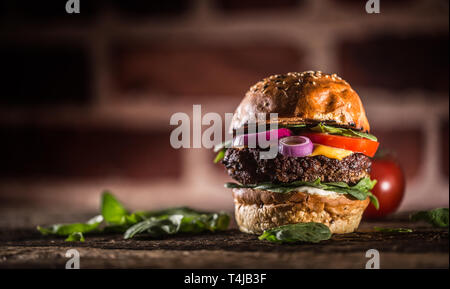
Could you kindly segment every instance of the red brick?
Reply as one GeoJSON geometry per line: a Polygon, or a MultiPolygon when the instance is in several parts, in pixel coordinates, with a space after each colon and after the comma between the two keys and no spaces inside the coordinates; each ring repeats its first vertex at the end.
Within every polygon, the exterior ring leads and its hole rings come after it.
{"type": "Polygon", "coordinates": [[[396,129],[388,130],[374,129],[371,133],[377,136],[379,143],[380,141],[379,153],[384,152],[391,153],[395,156],[402,168],[407,179],[413,179],[419,172],[423,159],[424,135],[422,131],[414,129],[396,129]]]}
{"type": "Polygon", "coordinates": [[[448,120],[442,122],[441,127],[441,156],[442,164],[441,162],[442,168],[442,172],[444,176],[448,178],[449,176],[449,124],[448,120]]]}
{"type": "Polygon", "coordinates": [[[405,37],[383,35],[372,38],[356,40],[343,40],[339,46],[338,56],[341,76],[351,83],[354,87],[369,87],[386,88],[398,90],[423,89],[448,93],[449,62],[448,51],[448,34],[441,34],[437,35],[421,35],[405,37]]]}
{"type": "Polygon", "coordinates": [[[249,11],[254,12],[252,11],[270,10],[279,9],[277,10],[286,9],[291,9],[296,7],[300,5],[303,1],[295,0],[280,0],[276,1],[270,0],[248,0],[244,1],[238,0],[216,0],[216,7],[225,12],[236,12],[249,11]]]}
{"type": "Polygon", "coordinates": [[[127,47],[117,48],[112,59],[113,63],[114,82],[118,87],[119,93],[136,92],[143,94],[169,95],[173,98],[191,97],[190,100],[199,100],[216,96],[234,96],[241,99],[251,85],[262,78],[271,74],[298,70],[301,59],[300,53],[292,47],[287,45],[276,46],[272,45],[241,46],[237,47],[213,46],[189,46],[181,44],[173,44],[171,45],[137,45],[133,47],[127,47]]]}
{"type": "Polygon", "coordinates": [[[42,105],[49,105],[66,103],[79,104],[85,104],[89,102],[92,96],[91,87],[91,74],[88,57],[86,51],[79,47],[70,45],[59,45],[53,46],[45,45],[5,44],[0,47],[0,68],[2,76],[2,96],[0,99],[0,104],[29,106],[42,105]]]}
{"type": "Polygon", "coordinates": [[[4,127],[0,129],[0,160],[0,178],[76,178],[87,179],[109,177],[117,177],[141,180],[145,180],[157,178],[173,178],[181,175],[181,163],[180,151],[172,149],[169,142],[169,130],[153,131],[118,130],[103,128],[67,128],[4,127]]]}

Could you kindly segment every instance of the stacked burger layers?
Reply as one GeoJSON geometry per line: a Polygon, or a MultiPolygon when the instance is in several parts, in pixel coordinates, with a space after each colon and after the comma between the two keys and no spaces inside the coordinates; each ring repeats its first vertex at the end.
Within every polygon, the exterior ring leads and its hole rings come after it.
{"type": "Polygon", "coordinates": [[[221,151],[222,161],[228,173],[237,182],[226,184],[232,189],[235,205],[235,217],[241,231],[255,234],[259,234],[268,229],[288,224],[315,222],[327,225],[332,233],[348,233],[357,229],[364,211],[371,200],[377,207],[377,200],[370,192],[377,181],[369,179],[371,160],[379,145],[375,136],[369,134],[370,127],[360,98],[350,85],[335,74],[331,75],[318,72],[309,71],[301,73],[291,73],[270,76],[252,86],[236,110],[229,130],[234,134],[233,142],[217,146],[216,150],[221,151]],[[272,158],[261,158],[261,152],[269,150],[257,144],[264,137],[279,148],[272,158]],[[266,127],[266,131],[252,132],[249,128],[253,125],[266,127]],[[261,120],[260,115],[269,115],[277,112],[277,118],[261,120]],[[277,129],[271,129],[271,125],[277,124],[277,129]]]}

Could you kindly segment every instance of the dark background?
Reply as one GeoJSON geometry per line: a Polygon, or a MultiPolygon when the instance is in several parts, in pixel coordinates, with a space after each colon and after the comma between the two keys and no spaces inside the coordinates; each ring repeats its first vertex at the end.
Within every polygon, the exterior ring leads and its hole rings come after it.
{"type": "Polygon", "coordinates": [[[202,1],[81,1],[81,14],[66,14],[64,1],[16,1],[2,0],[0,6],[0,68],[2,73],[0,107],[0,205],[2,209],[32,208],[51,210],[92,210],[97,207],[101,190],[109,188],[132,209],[146,209],[183,204],[206,209],[233,210],[231,193],[221,185],[228,179],[222,166],[213,164],[214,153],[206,149],[174,149],[169,146],[170,116],[177,111],[192,113],[192,104],[202,104],[203,112],[233,112],[248,88],[264,76],[291,71],[318,70],[337,74],[346,79],[361,96],[374,134],[378,136],[383,148],[395,153],[407,176],[407,193],[401,209],[406,210],[448,205],[448,0],[425,1],[421,0],[381,1],[381,14],[366,14],[364,1],[311,0],[251,1],[224,0],[202,1]]]}

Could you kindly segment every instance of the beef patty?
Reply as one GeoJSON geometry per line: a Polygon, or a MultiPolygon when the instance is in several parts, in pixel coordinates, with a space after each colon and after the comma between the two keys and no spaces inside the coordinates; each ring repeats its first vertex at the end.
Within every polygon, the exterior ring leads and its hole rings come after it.
{"type": "Polygon", "coordinates": [[[369,176],[371,164],[370,158],[360,153],[355,153],[341,160],[335,159],[331,159],[321,155],[308,157],[288,157],[279,153],[274,159],[260,159],[259,153],[259,149],[253,148],[228,148],[222,161],[231,177],[242,184],[257,184],[266,182],[277,183],[287,183],[295,181],[313,181],[319,178],[324,182],[343,182],[351,184],[355,184],[361,179],[369,176]]]}

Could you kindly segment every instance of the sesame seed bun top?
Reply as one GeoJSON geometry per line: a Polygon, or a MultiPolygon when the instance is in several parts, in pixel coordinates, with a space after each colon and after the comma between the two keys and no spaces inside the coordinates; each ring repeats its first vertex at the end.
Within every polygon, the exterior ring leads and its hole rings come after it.
{"type": "Polygon", "coordinates": [[[278,113],[278,124],[296,124],[322,122],[369,132],[370,128],[362,103],[358,95],[347,82],[335,74],[330,75],[317,71],[308,71],[303,73],[294,72],[278,75],[273,75],[262,80],[251,87],[236,110],[230,128],[230,132],[245,126],[258,118],[258,114],[263,113],[269,122],[270,113],[278,113]]]}

